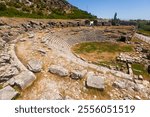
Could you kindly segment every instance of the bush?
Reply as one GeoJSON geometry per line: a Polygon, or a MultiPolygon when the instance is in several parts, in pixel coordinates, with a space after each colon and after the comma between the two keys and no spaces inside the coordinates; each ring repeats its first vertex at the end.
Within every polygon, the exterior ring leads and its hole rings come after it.
{"type": "Polygon", "coordinates": [[[88,12],[77,9],[74,9],[71,14],[68,15],[68,18],[73,19],[96,19],[97,17],[92,15],[89,13],[88,12]]]}
{"type": "Polygon", "coordinates": [[[31,11],[30,7],[24,6],[22,8],[23,11],[30,12],[31,11]]]}
{"type": "Polygon", "coordinates": [[[6,6],[5,2],[0,2],[0,11],[2,11],[6,10],[7,7],[6,6]]]}

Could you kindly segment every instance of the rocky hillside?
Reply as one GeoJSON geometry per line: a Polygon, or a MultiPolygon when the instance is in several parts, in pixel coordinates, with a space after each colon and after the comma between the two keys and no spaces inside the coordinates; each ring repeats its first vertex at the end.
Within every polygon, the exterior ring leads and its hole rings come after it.
{"type": "Polygon", "coordinates": [[[67,2],[67,0],[1,0],[0,3],[0,16],[5,16],[12,17],[16,16],[17,17],[23,17],[40,18],[48,18],[69,19],[67,18],[73,19],[77,19],[82,18],[80,19],[91,18],[96,18],[96,17],[85,11],[80,10],[76,7],[67,2]]]}

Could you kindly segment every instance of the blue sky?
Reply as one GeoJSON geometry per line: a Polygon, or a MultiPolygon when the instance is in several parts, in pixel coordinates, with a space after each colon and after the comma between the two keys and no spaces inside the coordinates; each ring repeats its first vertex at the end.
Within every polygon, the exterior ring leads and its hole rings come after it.
{"type": "Polygon", "coordinates": [[[146,19],[150,20],[150,0],[67,0],[71,3],[79,8],[87,11],[101,18],[113,18],[115,12],[119,13],[118,14],[118,18],[123,19],[146,19]]]}

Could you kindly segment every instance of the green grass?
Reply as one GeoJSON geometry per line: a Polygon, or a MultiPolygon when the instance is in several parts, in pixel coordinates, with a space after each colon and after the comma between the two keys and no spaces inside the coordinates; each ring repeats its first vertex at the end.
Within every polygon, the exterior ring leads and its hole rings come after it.
{"type": "Polygon", "coordinates": [[[132,68],[135,75],[141,75],[145,78],[150,78],[150,74],[148,74],[148,72],[146,68],[145,69],[144,65],[140,64],[132,64],[132,68]]]}
{"type": "Polygon", "coordinates": [[[120,45],[119,43],[103,42],[99,43],[101,42],[89,42],[87,43],[82,43],[77,45],[74,50],[75,52],[80,54],[85,53],[89,53],[96,52],[100,53],[105,52],[109,52],[113,53],[118,52],[129,52],[133,51],[133,47],[130,45],[120,45]]]}
{"type": "Polygon", "coordinates": [[[142,21],[138,21],[138,31],[136,32],[143,34],[147,36],[150,36],[150,22],[145,20],[140,20],[142,21]]]}
{"type": "Polygon", "coordinates": [[[1,85],[0,83],[0,89],[4,88],[3,87],[2,83],[1,85]]]}
{"type": "Polygon", "coordinates": [[[150,36],[150,31],[142,30],[141,29],[137,31],[138,33],[148,36],[150,36]]]}
{"type": "Polygon", "coordinates": [[[95,64],[100,65],[105,67],[114,66],[118,66],[120,68],[125,64],[121,62],[120,62],[113,60],[115,61],[107,61],[103,60],[105,61],[96,62],[95,64]]]}

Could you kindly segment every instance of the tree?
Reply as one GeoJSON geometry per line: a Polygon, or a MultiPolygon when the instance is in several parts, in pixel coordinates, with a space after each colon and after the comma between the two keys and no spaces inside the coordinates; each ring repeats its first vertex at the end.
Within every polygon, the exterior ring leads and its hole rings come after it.
{"type": "Polygon", "coordinates": [[[117,19],[117,13],[115,13],[114,18],[115,22],[117,19]]]}
{"type": "Polygon", "coordinates": [[[117,12],[116,14],[115,12],[114,17],[112,20],[112,25],[116,25],[114,26],[119,25],[119,18],[117,18],[117,12]]]}

